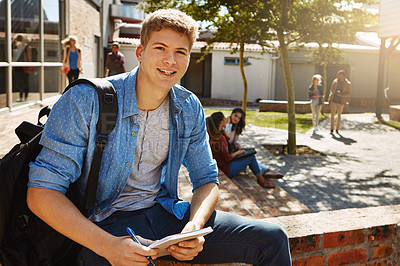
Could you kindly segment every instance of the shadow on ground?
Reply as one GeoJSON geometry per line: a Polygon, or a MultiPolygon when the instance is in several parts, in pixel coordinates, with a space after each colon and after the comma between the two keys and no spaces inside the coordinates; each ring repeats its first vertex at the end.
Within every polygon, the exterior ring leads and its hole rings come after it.
{"type": "Polygon", "coordinates": [[[358,171],[346,171],[347,166],[354,165],[348,169],[356,169],[355,165],[363,167],[359,159],[343,156],[337,156],[329,155],[327,156],[281,156],[278,161],[270,160],[269,166],[274,169],[279,169],[287,176],[282,180],[277,182],[282,188],[309,208],[314,212],[329,210],[335,210],[349,208],[357,208],[395,204],[400,204],[400,195],[396,192],[400,190],[400,182],[398,179],[398,175],[393,173],[393,169],[387,169],[367,174],[361,169],[358,171]]]}

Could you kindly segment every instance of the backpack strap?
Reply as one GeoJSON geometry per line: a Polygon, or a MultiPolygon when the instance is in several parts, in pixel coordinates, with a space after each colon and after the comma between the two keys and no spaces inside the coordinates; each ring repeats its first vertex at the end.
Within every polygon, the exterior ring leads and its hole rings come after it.
{"type": "Polygon", "coordinates": [[[84,210],[94,209],[95,204],[96,194],[103,151],[108,141],[108,136],[113,130],[116,124],[118,109],[118,105],[116,92],[112,84],[105,79],[96,78],[94,79],[80,79],[76,80],[67,86],[64,93],[73,86],[81,84],[89,84],[96,90],[99,101],[99,114],[98,121],[96,125],[97,134],[96,138],[95,147],[92,163],[83,199],[82,205],[84,210]]]}

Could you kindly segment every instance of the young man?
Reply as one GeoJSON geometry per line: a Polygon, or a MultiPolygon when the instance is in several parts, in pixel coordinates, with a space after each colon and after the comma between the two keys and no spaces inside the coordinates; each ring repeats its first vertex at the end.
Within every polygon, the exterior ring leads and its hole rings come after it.
{"type": "Polygon", "coordinates": [[[125,62],[125,58],[123,54],[119,51],[120,47],[120,45],[117,41],[112,44],[112,52],[109,52],[107,56],[105,70],[105,76],[111,76],[125,72],[125,68],[124,64],[125,62]]]}
{"type": "Polygon", "coordinates": [[[340,125],[341,121],[341,115],[345,104],[347,104],[349,98],[351,93],[351,82],[346,78],[344,69],[337,72],[337,77],[332,83],[328,100],[330,104],[331,113],[330,128],[330,133],[333,134],[335,123],[335,116],[337,112],[336,133],[339,134],[340,125]]]}
{"type": "Polygon", "coordinates": [[[89,212],[89,220],[63,195],[72,181],[78,180],[82,191],[85,184],[93,154],[98,109],[96,93],[85,85],[72,87],[55,105],[47,122],[41,142],[43,146],[42,152],[31,166],[28,194],[28,204],[32,211],[58,231],[84,246],[78,258],[80,265],[148,265],[146,255],[157,259],[158,251],[138,244],[128,237],[125,228],[131,227],[145,244],[168,235],[211,226],[215,231],[207,236],[184,242],[168,247],[170,255],[166,258],[200,263],[245,262],[257,265],[290,265],[290,258],[287,235],[279,226],[214,210],[218,197],[217,167],[213,159],[208,142],[203,109],[198,99],[190,92],[176,84],[186,72],[189,62],[192,45],[197,36],[197,26],[194,20],[182,12],[174,10],[159,10],[148,16],[142,24],[141,42],[135,53],[141,65],[131,72],[108,79],[114,86],[118,95],[119,110],[116,127],[109,137],[109,141],[104,151],[95,208],[89,212]],[[190,204],[179,199],[177,194],[178,174],[181,163],[187,167],[193,186],[194,193],[190,204]]]}

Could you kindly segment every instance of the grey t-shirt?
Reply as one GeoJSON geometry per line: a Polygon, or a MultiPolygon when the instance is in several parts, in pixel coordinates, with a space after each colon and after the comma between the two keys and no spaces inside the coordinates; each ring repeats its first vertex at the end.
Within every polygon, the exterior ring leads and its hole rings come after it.
{"type": "Polygon", "coordinates": [[[128,180],[123,190],[116,200],[112,204],[109,209],[90,217],[90,220],[97,222],[101,221],[108,217],[113,213],[117,211],[131,211],[151,207],[156,203],[155,199],[160,189],[161,164],[168,158],[170,124],[169,113],[169,97],[167,96],[163,103],[157,109],[150,111],[145,111],[139,110],[137,122],[140,128],[137,136],[137,140],[135,150],[133,166],[128,180]]]}

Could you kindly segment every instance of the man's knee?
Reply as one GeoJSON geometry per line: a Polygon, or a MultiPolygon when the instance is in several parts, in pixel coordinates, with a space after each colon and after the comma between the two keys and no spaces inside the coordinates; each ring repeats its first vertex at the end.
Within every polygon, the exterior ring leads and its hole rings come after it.
{"type": "Polygon", "coordinates": [[[288,245],[288,236],[286,232],[282,227],[278,225],[274,225],[272,232],[270,237],[274,239],[273,240],[277,245],[278,246],[283,247],[281,246],[287,247],[288,245]]]}

